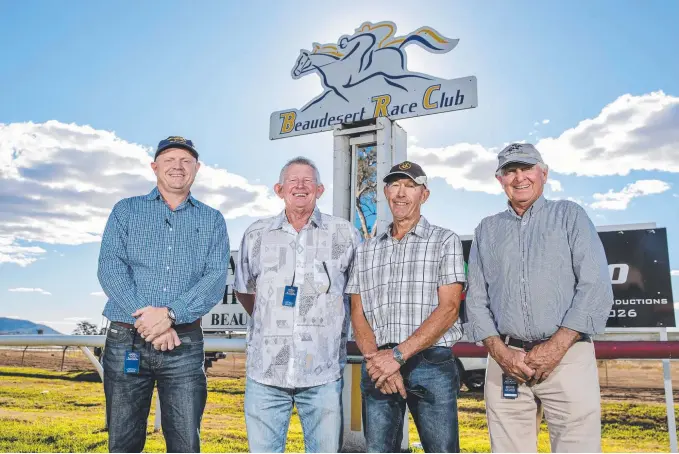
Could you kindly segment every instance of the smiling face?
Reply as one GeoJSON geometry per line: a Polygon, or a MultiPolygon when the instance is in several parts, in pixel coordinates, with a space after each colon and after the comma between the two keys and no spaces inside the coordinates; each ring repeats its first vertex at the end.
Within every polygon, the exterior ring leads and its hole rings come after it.
{"type": "Polygon", "coordinates": [[[518,163],[508,165],[501,170],[501,175],[496,177],[502,186],[512,206],[520,216],[542,195],[549,171],[537,165],[533,165],[518,163]]]}
{"type": "Polygon", "coordinates": [[[298,212],[312,212],[315,207],[317,198],[318,200],[324,191],[324,186],[316,181],[315,171],[311,166],[304,164],[291,164],[285,171],[283,178],[283,184],[278,183],[274,186],[274,190],[278,196],[284,200],[286,210],[292,210],[298,212]]]}
{"type": "Polygon", "coordinates": [[[162,152],[151,165],[154,172],[157,178],[157,184],[161,192],[170,193],[179,195],[188,194],[192,184],[200,167],[200,164],[191,153],[184,149],[178,148],[171,148],[162,152]]]}
{"type": "Polygon", "coordinates": [[[411,179],[407,177],[402,177],[390,181],[385,185],[384,192],[392,214],[394,222],[398,222],[410,220],[417,221],[420,217],[421,206],[428,199],[430,192],[424,185],[419,185],[411,179]]]}

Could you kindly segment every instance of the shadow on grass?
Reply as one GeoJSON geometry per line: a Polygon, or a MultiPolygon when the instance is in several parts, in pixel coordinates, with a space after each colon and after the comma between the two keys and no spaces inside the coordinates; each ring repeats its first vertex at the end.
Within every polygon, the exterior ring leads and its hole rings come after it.
{"type": "Polygon", "coordinates": [[[85,371],[77,373],[73,375],[58,375],[36,372],[29,373],[25,372],[14,372],[0,371],[0,377],[20,377],[42,379],[53,379],[80,382],[101,382],[101,379],[96,371],[85,371]]]}

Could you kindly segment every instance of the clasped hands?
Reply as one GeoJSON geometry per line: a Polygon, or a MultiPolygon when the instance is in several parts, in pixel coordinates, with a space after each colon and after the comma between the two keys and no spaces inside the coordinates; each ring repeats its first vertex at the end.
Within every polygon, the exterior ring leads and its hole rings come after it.
{"type": "Polygon", "coordinates": [[[367,371],[375,385],[383,394],[391,394],[398,393],[405,399],[407,395],[403,379],[400,373],[400,364],[393,358],[393,349],[386,349],[370,353],[365,354],[366,366],[367,371]]]}
{"type": "Polygon", "coordinates": [[[535,346],[528,352],[504,347],[502,352],[496,360],[504,372],[515,379],[520,383],[527,383],[530,385],[540,383],[547,379],[552,372],[561,361],[567,350],[561,345],[550,340],[535,346]]]}
{"type": "Polygon", "coordinates": [[[181,344],[177,333],[172,326],[172,322],[168,314],[168,309],[165,307],[154,307],[148,306],[134,312],[132,316],[136,318],[134,325],[141,338],[148,342],[152,343],[153,347],[157,350],[165,351],[172,350],[181,344]]]}

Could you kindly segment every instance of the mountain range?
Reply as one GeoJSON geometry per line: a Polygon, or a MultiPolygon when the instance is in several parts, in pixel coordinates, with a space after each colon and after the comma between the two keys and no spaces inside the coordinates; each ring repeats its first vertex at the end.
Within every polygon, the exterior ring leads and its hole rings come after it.
{"type": "Polygon", "coordinates": [[[45,325],[37,324],[32,321],[12,318],[0,317],[0,335],[7,334],[40,334],[38,330],[42,330],[42,334],[63,334],[45,325]]]}

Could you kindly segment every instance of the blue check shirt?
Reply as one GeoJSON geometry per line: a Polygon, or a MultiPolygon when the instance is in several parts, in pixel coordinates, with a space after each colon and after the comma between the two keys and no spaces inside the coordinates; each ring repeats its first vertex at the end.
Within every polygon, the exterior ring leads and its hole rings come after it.
{"type": "Polygon", "coordinates": [[[109,299],[102,313],[108,320],[134,324],[133,312],[146,306],[161,307],[166,306],[173,309],[177,318],[177,324],[189,323],[201,318],[224,297],[230,252],[229,239],[223,215],[218,211],[200,202],[191,196],[173,211],[166,204],[157,188],[147,195],[123,199],[115,205],[104,230],[99,259],[98,275],[101,286],[109,299]]]}

